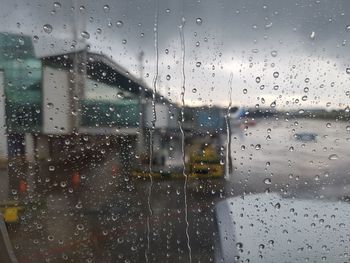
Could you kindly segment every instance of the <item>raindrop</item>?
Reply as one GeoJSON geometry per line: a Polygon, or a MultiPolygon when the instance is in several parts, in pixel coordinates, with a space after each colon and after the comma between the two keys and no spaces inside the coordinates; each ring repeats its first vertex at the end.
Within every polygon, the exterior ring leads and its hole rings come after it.
{"type": "Polygon", "coordinates": [[[306,95],[302,97],[302,100],[305,101],[307,100],[307,96],[306,95]]]}
{"type": "Polygon", "coordinates": [[[54,104],[50,102],[48,104],[47,102],[47,106],[46,104],[47,108],[53,109],[51,108],[54,108],[54,104]]]}
{"type": "Polygon", "coordinates": [[[86,31],[82,31],[84,32],[81,32],[81,37],[85,39],[89,39],[90,38],[90,34],[86,31]]]}
{"type": "Polygon", "coordinates": [[[122,41],[122,44],[126,44],[127,42],[126,38],[125,40],[124,38],[122,41]]]}
{"type": "Polygon", "coordinates": [[[326,126],[327,128],[331,128],[331,123],[327,123],[326,126]]]}
{"type": "Polygon", "coordinates": [[[19,38],[18,40],[19,44],[23,46],[24,45],[24,41],[23,38],[19,38]]]}
{"type": "Polygon", "coordinates": [[[39,41],[39,37],[35,35],[34,37],[33,35],[33,42],[36,43],[39,41]]]}
{"type": "Polygon", "coordinates": [[[339,159],[338,155],[336,154],[333,154],[329,155],[328,159],[331,160],[335,160],[339,159]]]}
{"type": "Polygon", "coordinates": [[[349,74],[350,74],[350,68],[346,68],[346,73],[349,74]]]}
{"type": "Polygon", "coordinates": [[[53,6],[54,4],[54,8],[59,9],[61,8],[61,3],[58,2],[54,2],[53,6]]]}
{"type": "Polygon", "coordinates": [[[256,83],[260,83],[261,80],[260,77],[256,77],[256,83]]]}
{"type": "Polygon", "coordinates": [[[270,105],[271,108],[275,108],[276,106],[276,101],[273,101],[270,105]]]}
{"type": "Polygon", "coordinates": [[[346,31],[350,32],[350,25],[347,25],[346,27],[346,31]]]}
{"type": "Polygon", "coordinates": [[[263,184],[270,185],[272,184],[272,180],[269,178],[265,178],[263,182],[265,183],[263,184]]]}
{"type": "Polygon", "coordinates": [[[278,52],[274,50],[272,52],[271,50],[271,55],[272,57],[276,57],[278,54],[278,52]]]}
{"type": "Polygon", "coordinates": [[[202,23],[202,19],[201,18],[197,18],[196,20],[196,24],[199,25],[203,24],[202,23]]]}
{"type": "Polygon", "coordinates": [[[261,145],[260,144],[256,144],[255,147],[256,150],[260,150],[261,149],[261,145]]]}
{"type": "Polygon", "coordinates": [[[279,203],[277,203],[274,205],[275,209],[280,209],[281,208],[281,204],[279,203]]]}
{"type": "Polygon", "coordinates": [[[313,41],[315,38],[315,32],[313,30],[310,35],[310,37],[313,41]]]}
{"type": "Polygon", "coordinates": [[[201,66],[201,62],[196,62],[196,67],[200,67],[201,66]]]}
{"type": "Polygon", "coordinates": [[[45,24],[43,27],[44,32],[48,34],[50,34],[51,33],[53,29],[51,25],[49,24],[45,24]]]}
{"type": "Polygon", "coordinates": [[[119,28],[123,27],[123,22],[119,20],[119,21],[116,22],[116,26],[119,28]]]}
{"type": "Polygon", "coordinates": [[[279,76],[279,71],[278,73],[277,71],[273,73],[273,77],[276,78],[280,77],[279,76]]]}
{"type": "Polygon", "coordinates": [[[167,79],[169,81],[171,78],[170,74],[169,76],[168,74],[166,77],[166,81],[167,79]]]}
{"type": "Polygon", "coordinates": [[[241,242],[237,242],[239,243],[236,243],[236,247],[239,249],[242,249],[243,248],[243,244],[241,242]]]}
{"type": "Polygon", "coordinates": [[[196,93],[197,91],[196,87],[195,89],[194,87],[192,90],[192,93],[196,93]]]}
{"type": "Polygon", "coordinates": [[[247,89],[243,89],[243,93],[246,94],[247,94],[247,89]]]}
{"type": "Polygon", "coordinates": [[[110,8],[108,5],[104,5],[103,8],[103,9],[105,13],[109,12],[110,8]]]}

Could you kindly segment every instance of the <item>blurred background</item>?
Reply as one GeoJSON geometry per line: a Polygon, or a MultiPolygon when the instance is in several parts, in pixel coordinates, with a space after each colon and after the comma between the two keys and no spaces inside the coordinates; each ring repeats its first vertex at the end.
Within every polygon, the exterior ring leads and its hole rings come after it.
{"type": "Polygon", "coordinates": [[[349,79],[350,3],[346,1],[236,1],[78,1],[45,1],[5,0],[0,11],[0,199],[0,206],[18,262],[209,262],[214,261],[217,233],[214,212],[216,203],[226,198],[251,194],[276,192],[287,198],[349,201],[349,170],[348,165],[350,136],[349,79]]]}

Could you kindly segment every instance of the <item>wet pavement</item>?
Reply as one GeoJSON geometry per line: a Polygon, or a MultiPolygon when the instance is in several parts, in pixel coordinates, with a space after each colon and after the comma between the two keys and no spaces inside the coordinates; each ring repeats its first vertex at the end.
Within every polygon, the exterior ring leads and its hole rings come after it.
{"type": "MultiPolygon", "coordinates": [[[[9,233],[19,262],[146,262],[189,262],[189,251],[193,262],[210,262],[214,260],[214,247],[217,233],[215,225],[214,208],[216,202],[226,197],[261,192],[277,192],[286,197],[324,199],[350,199],[350,185],[348,160],[350,155],[350,133],[345,122],[331,122],[330,127],[327,120],[289,120],[259,120],[255,126],[249,126],[246,130],[233,129],[232,142],[233,173],[225,181],[221,179],[203,182],[189,180],[186,192],[187,201],[185,205],[184,179],[154,179],[152,185],[149,179],[135,179],[122,169],[120,158],[113,147],[82,162],[80,166],[63,164],[57,164],[53,170],[50,164],[43,164],[38,167],[32,167],[29,171],[40,171],[40,177],[33,175],[35,182],[40,178],[41,186],[29,191],[25,198],[18,194],[13,194],[26,202],[19,223],[9,225],[9,233]],[[305,140],[292,136],[299,133],[312,133],[317,135],[315,139],[305,140]],[[188,217],[189,250],[186,233],[186,204],[188,217]],[[75,172],[79,172],[79,180],[74,179],[75,172]],[[147,196],[151,189],[150,201],[147,196]]],[[[18,174],[20,169],[15,167],[9,171],[18,174]]]]}

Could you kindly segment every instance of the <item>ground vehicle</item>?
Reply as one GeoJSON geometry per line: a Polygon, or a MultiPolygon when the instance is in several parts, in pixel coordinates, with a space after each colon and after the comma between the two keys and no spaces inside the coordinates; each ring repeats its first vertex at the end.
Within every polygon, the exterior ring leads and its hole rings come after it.
{"type": "Polygon", "coordinates": [[[219,154],[217,150],[211,145],[207,145],[195,151],[190,155],[190,160],[188,166],[189,177],[192,178],[202,179],[209,178],[220,178],[224,176],[224,167],[219,154]]]}

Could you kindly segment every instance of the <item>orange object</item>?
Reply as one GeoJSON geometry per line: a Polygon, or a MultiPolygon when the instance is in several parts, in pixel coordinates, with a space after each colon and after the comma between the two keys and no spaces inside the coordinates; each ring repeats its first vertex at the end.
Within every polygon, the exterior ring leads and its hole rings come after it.
{"type": "Polygon", "coordinates": [[[80,181],[80,176],[79,172],[74,172],[71,179],[73,187],[77,187],[79,185],[80,181]]]}
{"type": "Polygon", "coordinates": [[[25,193],[27,190],[27,184],[24,180],[20,180],[19,185],[19,192],[21,193],[25,193]]]}

